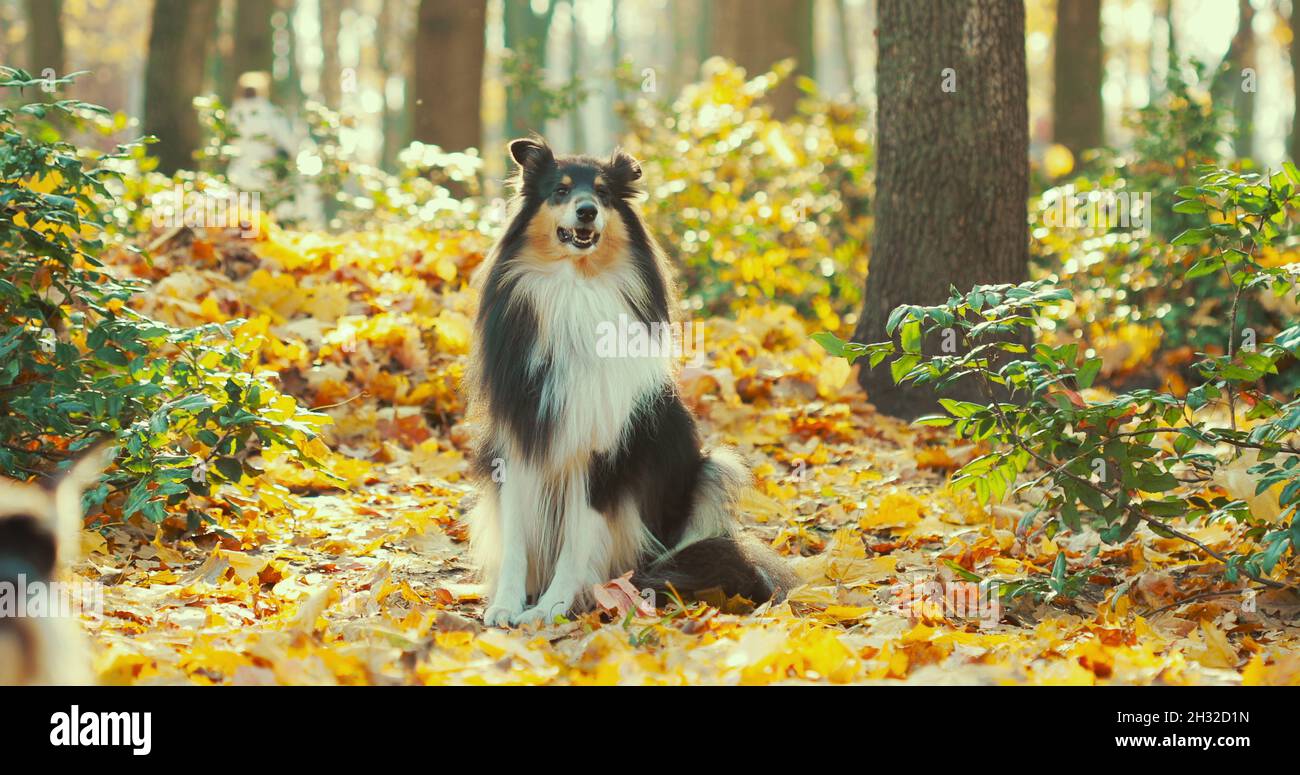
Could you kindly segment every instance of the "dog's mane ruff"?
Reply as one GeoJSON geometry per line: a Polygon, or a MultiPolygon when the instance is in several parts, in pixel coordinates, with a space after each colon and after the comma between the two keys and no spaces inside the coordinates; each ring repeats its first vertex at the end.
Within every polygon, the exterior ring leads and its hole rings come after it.
{"type": "Polygon", "coordinates": [[[627,229],[632,257],[647,293],[648,309],[641,315],[643,322],[676,322],[680,317],[674,273],[666,255],[657,242],[649,233],[641,216],[633,204],[625,200],[618,200],[614,207],[627,229]]]}
{"type": "Polygon", "coordinates": [[[482,372],[482,340],[488,317],[503,295],[508,301],[510,295],[505,276],[507,264],[524,244],[526,227],[538,208],[538,203],[520,194],[513,197],[508,209],[513,214],[504,234],[489,254],[482,270],[476,273],[476,281],[472,286],[478,291],[479,299],[475,322],[476,335],[473,340],[470,364],[466,374],[466,380],[473,396],[479,395],[484,387],[481,382],[482,372]]]}
{"type": "MultiPolygon", "coordinates": [[[[582,163],[613,171],[605,177],[615,189],[613,207],[628,233],[631,256],[646,292],[643,298],[628,297],[629,304],[643,322],[678,322],[680,315],[675,275],[671,262],[649,231],[635,203],[646,194],[639,182],[640,168],[634,158],[617,149],[608,161],[589,156],[549,157],[549,164],[582,163]]],[[[484,370],[482,341],[487,319],[495,305],[521,303],[512,291],[515,285],[510,265],[525,246],[527,227],[545,199],[530,182],[537,176],[519,165],[508,181],[515,192],[507,206],[507,211],[512,214],[506,231],[489,256],[483,271],[478,273],[479,306],[476,321],[476,332],[466,379],[472,398],[470,412],[472,421],[479,419],[474,406],[485,398],[484,370]]],[[[532,139],[541,143],[541,138],[534,135],[532,139]]]]}
{"type": "Polygon", "coordinates": [[[512,217],[504,235],[493,248],[482,271],[478,273],[476,287],[480,295],[469,361],[464,377],[464,383],[468,389],[467,418],[473,430],[475,453],[473,463],[475,473],[486,480],[492,474],[492,458],[500,454],[503,439],[498,438],[495,418],[491,416],[494,403],[492,393],[492,364],[487,361],[487,343],[490,327],[511,314],[532,315],[531,310],[503,309],[501,304],[513,305],[513,293],[505,273],[510,258],[517,253],[524,242],[527,225],[538,204],[519,194],[511,204],[512,217]]]}

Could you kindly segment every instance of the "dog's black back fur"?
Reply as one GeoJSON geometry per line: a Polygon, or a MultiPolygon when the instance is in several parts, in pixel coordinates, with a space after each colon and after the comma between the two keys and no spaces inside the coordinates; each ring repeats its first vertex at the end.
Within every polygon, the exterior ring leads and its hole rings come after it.
{"type": "Polygon", "coordinates": [[[617,504],[616,499],[626,493],[631,493],[640,509],[642,519],[662,546],[673,547],[681,538],[701,467],[704,463],[695,422],[672,386],[666,386],[662,394],[634,418],[624,446],[614,455],[597,455],[591,464],[589,478],[589,500],[598,511],[609,514],[617,504]],[[662,482],[674,482],[674,487],[664,488],[662,482]]]}

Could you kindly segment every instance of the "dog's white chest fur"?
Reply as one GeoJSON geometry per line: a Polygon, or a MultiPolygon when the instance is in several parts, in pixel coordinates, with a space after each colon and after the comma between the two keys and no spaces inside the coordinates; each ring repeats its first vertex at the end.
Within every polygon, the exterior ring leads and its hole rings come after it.
{"type": "Polygon", "coordinates": [[[636,317],[629,300],[643,292],[631,268],[608,271],[588,278],[566,262],[542,268],[531,267],[519,274],[519,287],[538,315],[537,343],[529,366],[547,370],[540,408],[544,416],[553,419],[554,434],[545,457],[555,470],[586,462],[593,453],[611,451],[619,444],[630,418],[639,406],[659,392],[671,377],[669,355],[660,351],[651,355],[612,357],[598,347],[603,327],[636,317]]]}

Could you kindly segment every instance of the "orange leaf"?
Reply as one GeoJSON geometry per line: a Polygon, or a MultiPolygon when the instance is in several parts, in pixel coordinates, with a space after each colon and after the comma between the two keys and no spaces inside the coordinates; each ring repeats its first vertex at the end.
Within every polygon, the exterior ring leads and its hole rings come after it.
{"type": "Polygon", "coordinates": [[[631,582],[632,571],[620,577],[593,587],[593,595],[601,610],[610,614],[614,619],[622,619],[628,612],[633,611],[646,616],[653,616],[657,613],[650,590],[638,590],[631,582]]]}

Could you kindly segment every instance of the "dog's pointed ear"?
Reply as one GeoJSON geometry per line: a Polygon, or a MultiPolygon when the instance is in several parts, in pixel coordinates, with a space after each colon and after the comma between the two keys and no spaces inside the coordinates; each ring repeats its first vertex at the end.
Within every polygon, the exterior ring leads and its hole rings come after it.
{"type": "Polygon", "coordinates": [[[604,171],[604,175],[614,189],[619,198],[630,200],[635,199],[643,194],[643,189],[638,183],[642,176],[642,168],[640,163],[632,156],[620,148],[614,151],[604,171]]]}
{"type": "Polygon", "coordinates": [[[508,147],[510,155],[525,175],[535,174],[549,167],[554,161],[554,154],[543,138],[537,135],[511,141],[508,147]]]}
{"type": "Polygon", "coordinates": [[[620,148],[615,150],[611,157],[609,168],[611,175],[625,184],[630,184],[642,178],[642,168],[640,162],[620,148]]]}

